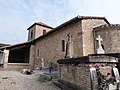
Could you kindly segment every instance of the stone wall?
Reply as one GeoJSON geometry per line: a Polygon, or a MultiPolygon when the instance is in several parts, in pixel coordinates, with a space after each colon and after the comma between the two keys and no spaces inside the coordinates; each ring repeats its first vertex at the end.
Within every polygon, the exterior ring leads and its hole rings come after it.
{"type": "MultiPolygon", "coordinates": [[[[99,34],[102,39],[103,39],[102,44],[104,48],[106,54],[107,53],[120,53],[120,26],[114,25],[107,25],[109,26],[104,26],[100,28],[96,28],[95,31],[95,36],[96,38],[99,34]]],[[[97,47],[97,41],[96,43],[96,49],[97,47]]]]}
{"type": "MultiPolygon", "coordinates": [[[[92,81],[91,76],[90,68],[92,67],[96,67],[94,68],[101,66],[99,67],[104,66],[111,66],[111,67],[117,64],[115,63],[118,63],[118,59],[117,58],[103,55],[93,55],[91,56],[79,58],[63,59],[58,61],[59,65],[60,79],[68,82],[72,84],[73,84],[73,88],[75,88],[74,85],[80,86],[79,87],[79,88],[83,88],[85,90],[98,90],[98,84],[97,77],[94,76],[94,81],[92,81]]],[[[109,70],[107,69],[103,71],[107,73],[109,70]]],[[[76,89],[78,90],[80,89],[76,89]]],[[[69,88],[69,85],[68,86],[69,88]]]]}
{"type": "Polygon", "coordinates": [[[82,37],[81,26],[81,22],[79,21],[75,22],[74,22],[66,26],[67,27],[60,28],[60,30],[57,30],[51,33],[39,40],[35,43],[36,48],[35,53],[36,53],[35,56],[36,54],[35,59],[35,65],[41,64],[40,63],[42,58],[44,58],[45,64],[46,65],[48,66],[49,62],[53,62],[57,63],[57,60],[60,59],[64,58],[65,54],[65,51],[62,51],[62,40],[66,41],[65,42],[65,47],[66,45],[66,43],[68,39],[67,34],[71,33],[70,34],[72,35],[72,39],[74,46],[73,44],[74,48],[74,57],[83,56],[82,45],[82,37]],[[40,55],[38,58],[37,54],[37,50],[40,49],[40,55]]]}
{"type": "Polygon", "coordinates": [[[50,31],[52,29],[42,26],[39,25],[35,25],[29,29],[28,32],[28,41],[34,40],[34,39],[38,38],[38,37],[43,35],[43,30],[46,30],[46,32],[50,31]],[[33,35],[31,39],[31,36],[31,32],[33,32],[33,35]]]}
{"type": "Polygon", "coordinates": [[[36,30],[35,34],[35,38],[39,38],[38,37],[43,35],[43,30],[46,30],[46,32],[50,31],[52,29],[49,28],[37,25],[36,24],[36,28],[35,32],[36,30]]]}
{"type": "Polygon", "coordinates": [[[61,67],[61,78],[60,79],[64,80],[71,83],[75,84],[82,88],[84,88],[84,90],[90,90],[91,86],[90,75],[90,66],[87,64],[81,64],[77,65],[71,64],[63,64],[61,67]]]}
{"type": "Polygon", "coordinates": [[[31,30],[28,30],[28,41],[34,40],[35,38],[35,31],[36,27],[35,26],[29,29],[31,30]],[[31,36],[31,32],[33,32],[33,35],[31,39],[31,36]]]}
{"type": "Polygon", "coordinates": [[[80,57],[85,56],[89,54],[94,54],[94,50],[93,33],[93,27],[97,27],[97,26],[106,24],[106,22],[102,19],[85,19],[81,20],[79,19],[77,20],[72,22],[60,28],[59,27],[59,31],[57,28],[54,32],[48,34],[40,39],[35,43],[36,50],[35,51],[36,54],[35,59],[35,65],[38,66],[39,66],[40,63],[42,58],[44,58],[45,64],[46,65],[48,66],[49,62],[53,62],[56,63],[58,59],[60,59],[64,58],[65,54],[65,50],[63,53],[62,48],[62,40],[64,40],[66,45],[66,43],[68,39],[67,34],[73,35],[72,36],[73,46],[74,52],[74,56],[72,57],[80,57]],[[39,48],[40,52],[40,56],[37,56],[37,52],[39,48]]]}
{"type": "Polygon", "coordinates": [[[83,56],[86,56],[90,54],[94,54],[94,45],[93,32],[93,28],[101,25],[107,24],[104,20],[94,19],[88,19],[86,20],[82,20],[82,25],[83,39],[83,56]]]}

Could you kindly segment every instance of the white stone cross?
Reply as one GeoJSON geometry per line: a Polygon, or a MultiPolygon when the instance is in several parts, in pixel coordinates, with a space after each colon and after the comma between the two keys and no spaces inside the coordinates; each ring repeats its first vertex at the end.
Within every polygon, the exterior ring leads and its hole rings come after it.
{"type": "Polygon", "coordinates": [[[101,41],[103,41],[103,40],[100,36],[100,35],[97,36],[99,37],[95,39],[99,42],[98,43],[99,49],[101,46],[101,41]]]}
{"type": "Polygon", "coordinates": [[[97,39],[96,37],[96,39],[98,42],[98,46],[99,46],[97,50],[97,54],[104,54],[105,52],[102,47],[101,45],[101,41],[103,41],[103,40],[100,36],[99,34],[97,39]]]}

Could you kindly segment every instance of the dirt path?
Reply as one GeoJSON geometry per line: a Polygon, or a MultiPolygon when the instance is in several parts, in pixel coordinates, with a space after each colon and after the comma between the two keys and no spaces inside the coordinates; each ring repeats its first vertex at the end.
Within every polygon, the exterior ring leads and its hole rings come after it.
{"type": "Polygon", "coordinates": [[[36,80],[38,80],[38,76],[40,75],[26,75],[19,73],[21,72],[13,71],[0,71],[0,90],[62,90],[60,89],[54,85],[50,82],[46,83],[41,83],[36,80]]]}

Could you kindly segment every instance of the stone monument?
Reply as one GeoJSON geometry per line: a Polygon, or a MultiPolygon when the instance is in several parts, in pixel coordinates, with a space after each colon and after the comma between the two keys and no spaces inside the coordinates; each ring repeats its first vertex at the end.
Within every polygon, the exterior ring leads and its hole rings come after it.
{"type": "Polygon", "coordinates": [[[100,36],[99,34],[98,37],[96,39],[98,42],[98,47],[96,51],[97,51],[97,54],[104,54],[105,52],[102,47],[101,45],[101,41],[103,41],[103,40],[100,36]]]}
{"type": "Polygon", "coordinates": [[[43,70],[44,68],[44,58],[42,58],[41,61],[41,66],[43,70]]]}
{"type": "Polygon", "coordinates": [[[73,58],[74,52],[73,46],[72,37],[70,34],[71,33],[67,34],[68,40],[66,46],[66,53],[65,58],[73,58]]]}

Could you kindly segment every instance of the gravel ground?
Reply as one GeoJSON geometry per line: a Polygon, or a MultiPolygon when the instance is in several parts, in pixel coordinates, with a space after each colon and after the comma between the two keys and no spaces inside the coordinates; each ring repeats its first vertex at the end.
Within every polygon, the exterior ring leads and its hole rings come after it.
{"type": "Polygon", "coordinates": [[[17,71],[0,71],[0,90],[62,90],[60,89],[50,82],[46,83],[40,83],[38,80],[37,82],[39,75],[37,74],[29,75],[25,75],[17,71]]]}

